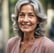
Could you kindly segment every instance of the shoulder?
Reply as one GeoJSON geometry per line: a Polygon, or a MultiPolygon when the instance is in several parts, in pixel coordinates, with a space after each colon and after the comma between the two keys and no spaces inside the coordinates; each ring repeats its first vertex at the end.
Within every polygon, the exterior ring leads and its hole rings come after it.
{"type": "Polygon", "coordinates": [[[7,45],[9,45],[13,46],[16,42],[20,40],[21,39],[17,36],[10,38],[7,43],[7,45]]]}
{"type": "Polygon", "coordinates": [[[46,37],[44,37],[44,45],[48,46],[54,43],[53,42],[51,39],[50,39],[46,37]]]}
{"type": "Polygon", "coordinates": [[[10,52],[9,53],[10,53],[11,50],[13,47],[17,42],[20,38],[17,36],[10,38],[7,43],[6,48],[6,53],[10,52]]]}
{"type": "Polygon", "coordinates": [[[18,39],[19,41],[19,37],[17,36],[10,38],[7,43],[7,44],[11,44],[17,41],[18,39]]]}
{"type": "Polygon", "coordinates": [[[46,37],[44,37],[44,39],[43,43],[44,41],[43,45],[45,49],[45,53],[54,53],[54,45],[53,41],[46,37]]]}

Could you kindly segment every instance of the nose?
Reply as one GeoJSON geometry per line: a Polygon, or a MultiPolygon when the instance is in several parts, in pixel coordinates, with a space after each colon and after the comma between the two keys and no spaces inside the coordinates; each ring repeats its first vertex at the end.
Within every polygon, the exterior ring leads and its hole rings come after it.
{"type": "Polygon", "coordinates": [[[23,21],[26,22],[28,22],[28,16],[27,15],[25,16],[23,21]]]}

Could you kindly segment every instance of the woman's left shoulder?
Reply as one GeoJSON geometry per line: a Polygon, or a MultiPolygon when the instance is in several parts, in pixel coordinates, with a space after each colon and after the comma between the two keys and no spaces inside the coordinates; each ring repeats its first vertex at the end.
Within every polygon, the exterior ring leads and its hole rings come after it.
{"type": "Polygon", "coordinates": [[[44,37],[44,43],[45,53],[54,53],[54,42],[50,39],[46,37],[44,37]]]}
{"type": "Polygon", "coordinates": [[[50,39],[46,37],[44,37],[44,44],[48,45],[48,46],[52,44],[54,44],[54,42],[50,39]]]}

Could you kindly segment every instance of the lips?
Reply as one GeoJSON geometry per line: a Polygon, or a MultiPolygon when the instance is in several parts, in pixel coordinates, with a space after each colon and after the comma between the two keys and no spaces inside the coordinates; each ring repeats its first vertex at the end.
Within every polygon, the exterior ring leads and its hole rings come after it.
{"type": "Polygon", "coordinates": [[[22,26],[26,27],[33,26],[31,24],[21,24],[22,26]]]}
{"type": "Polygon", "coordinates": [[[33,25],[29,23],[19,23],[19,26],[25,27],[29,27],[33,25]]]}

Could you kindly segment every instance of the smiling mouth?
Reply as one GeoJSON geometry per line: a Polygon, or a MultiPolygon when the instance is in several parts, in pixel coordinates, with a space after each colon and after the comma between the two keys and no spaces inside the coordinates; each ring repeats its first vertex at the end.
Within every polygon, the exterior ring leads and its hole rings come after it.
{"type": "Polygon", "coordinates": [[[26,27],[33,26],[31,24],[22,24],[20,25],[26,27]]]}

